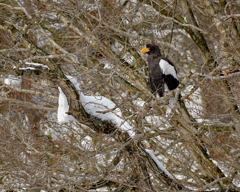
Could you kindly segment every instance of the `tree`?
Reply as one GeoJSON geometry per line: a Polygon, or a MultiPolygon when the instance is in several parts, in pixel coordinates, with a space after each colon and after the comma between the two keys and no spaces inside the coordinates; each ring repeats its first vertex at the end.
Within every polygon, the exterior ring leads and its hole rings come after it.
{"type": "Polygon", "coordinates": [[[1,89],[0,138],[1,188],[6,190],[53,191],[87,191],[95,188],[104,191],[174,191],[185,190],[239,191],[239,148],[240,124],[239,103],[240,97],[239,90],[240,38],[239,13],[240,3],[236,1],[221,0],[217,1],[207,0],[152,1],[108,0],[97,1],[89,0],[76,1],[66,0],[53,1],[49,0],[8,0],[1,0],[0,5],[0,61],[1,89]],[[176,66],[181,84],[176,91],[167,93],[161,100],[156,100],[151,93],[147,83],[147,66],[146,57],[141,55],[140,51],[148,42],[160,46],[162,54],[170,59],[176,66]],[[123,117],[134,129],[136,135],[132,137],[111,122],[100,119],[86,112],[79,96],[79,92],[66,75],[70,75],[78,80],[82,92],[86,95],[103,96],[114,102],[123,113],[123,117]],[[58,87],[62,89],[67,98],[69,106],[68,115],[74,116],[75,122],[61,124],[57,123],[58,87]],[[168,172],[154,160],[155,156],[165,167],[168,172]],[[176,102],[171,106],[171,97],[175,97],[176,102]],[[155,155],[146,149],[152,149],[155,155]]]}

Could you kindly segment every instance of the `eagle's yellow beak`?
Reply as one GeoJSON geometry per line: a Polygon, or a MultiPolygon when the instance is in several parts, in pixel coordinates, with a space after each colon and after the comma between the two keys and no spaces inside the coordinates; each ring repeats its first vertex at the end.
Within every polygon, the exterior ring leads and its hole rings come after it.
{"type": "Polygon", "coordinates": [[[143,54],[150,51],[150,49],[145,47],[145,49],[144,47],[141,51],[141,54],[143,54]]]}

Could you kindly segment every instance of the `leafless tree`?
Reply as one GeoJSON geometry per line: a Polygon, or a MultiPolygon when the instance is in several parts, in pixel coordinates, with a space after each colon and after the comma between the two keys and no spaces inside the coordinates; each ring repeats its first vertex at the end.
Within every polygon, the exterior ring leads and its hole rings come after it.
{"type": "Polygon", "coordinates": [[[239,70],[240,60],[240,2],[232,0],[134,0],[0,0],[0,86],[1,90],[0,127],[0,189],[8,191],[41,191],[87,191],[91,190],[112,191],[216,191],[240,191],[239,159],[240,115],[239,111],[240,97],[240,74],[239,70]],[[167,93],[160,100],[156,100],[150,91],[147,81],[147,66],[146,57],[141,55],[140,50],[148,43],[157,44],[161,49],[162,54],[170,59],[176,66],[181,84],[175,91],[167,93]],[[65,75],[70,75],[76,78],[80,84],[82,92],[86,95],[103,96],[113,101],[122,112],[124,117],[134,128],[136,135],[132,138],[112,123],[92,116],[85,111],[77,90],[65,75]],[[68,114],[74,116],[78,122],[62,124],[57,123],[58,87],[62,89],[68,99],[69,107],[68,114]],[[158,166],[145,149],[152,149],[159,160],[173,176],[172,178],[158,166]],[[169,109],[169,101],[172,96],[178,101],[169,109]],[[45,64],[33,67],[31,63],[45,64]]]}

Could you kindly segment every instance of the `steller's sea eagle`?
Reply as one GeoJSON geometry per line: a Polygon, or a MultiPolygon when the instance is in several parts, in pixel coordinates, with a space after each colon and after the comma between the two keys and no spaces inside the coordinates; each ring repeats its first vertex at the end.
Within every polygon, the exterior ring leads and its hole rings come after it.
{"type": "Polygon", "coordinates": [[[147,53],[148,55],[147,62],[148,60],[148,82],[151,88],[152,92],[155,96],[163,97],[164,90],[165,91],[172,90],[177,88],[179,84],[179,80],[178,80],[176,68],[170,60],[163,56],[161,54],[159,47],[156,45],[151,44],[147,44],[146,47],[141,50],[141,54],[147,53]]]}

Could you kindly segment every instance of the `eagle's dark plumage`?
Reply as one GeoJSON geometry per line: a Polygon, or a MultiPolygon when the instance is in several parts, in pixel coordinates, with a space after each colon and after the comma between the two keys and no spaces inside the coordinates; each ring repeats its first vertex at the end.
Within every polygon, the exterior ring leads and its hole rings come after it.
{"type": "Polygon", "coordinates": [[[148,54],[147,62],[148,60],[148,71],[149,75],[148,79],[152,92],[155,96],[159,95],[159,98],[163,96],[164,91],[176,89],[178,87],[179,83],[176,69],[172,62],[168,59],[166,57],[162,56],[159,48],[157,45],[149,44],[147,44],[146,47],[141,50],[141,54],[146,53],[148,54]]]}

